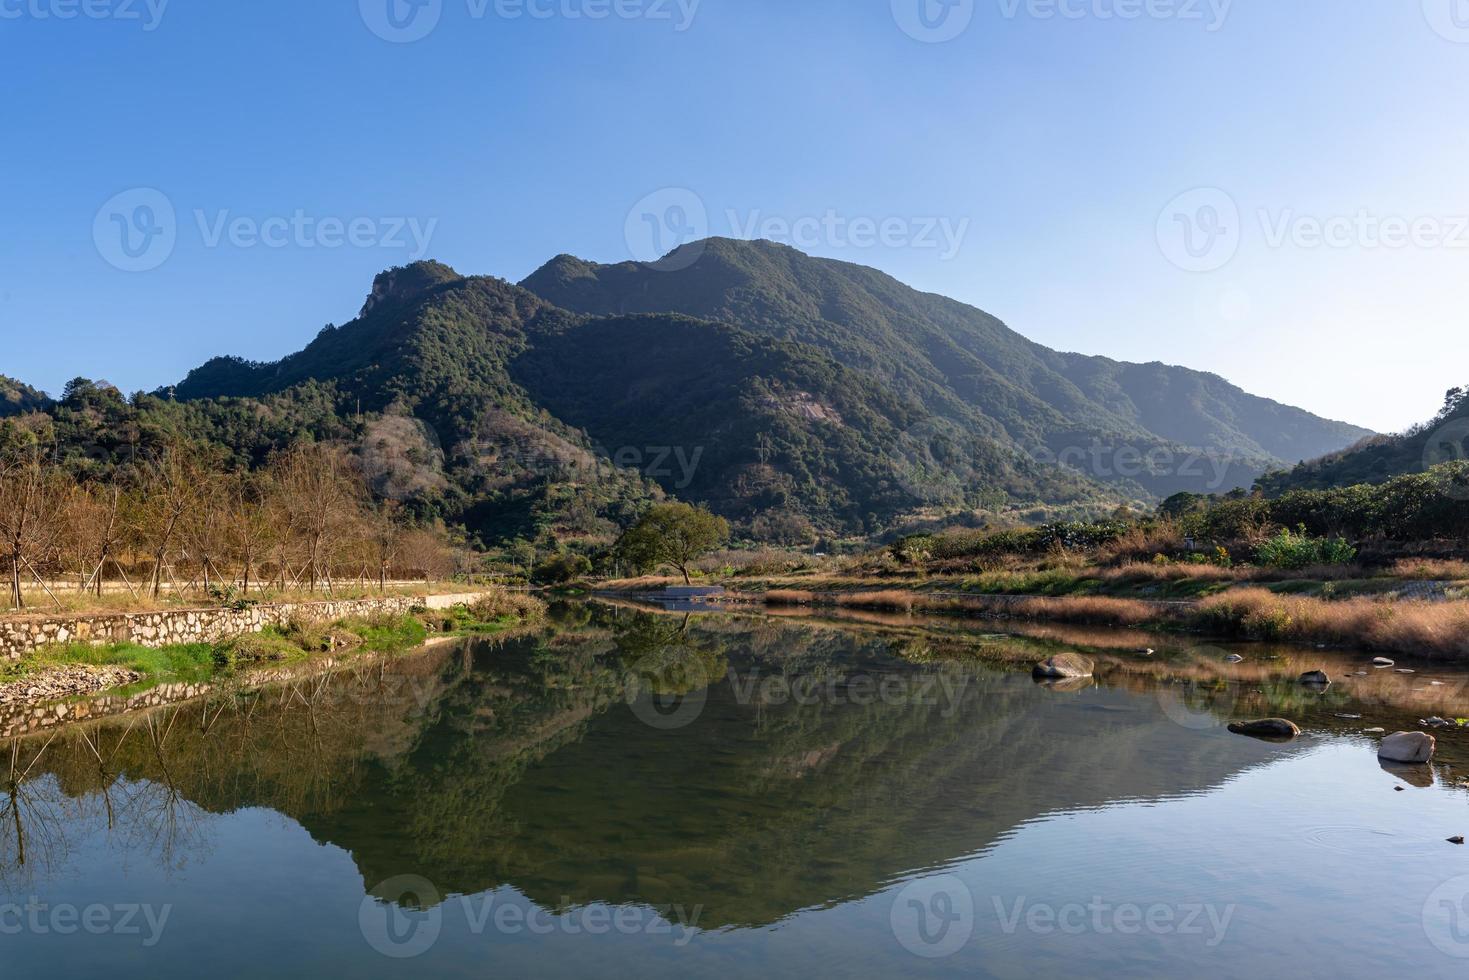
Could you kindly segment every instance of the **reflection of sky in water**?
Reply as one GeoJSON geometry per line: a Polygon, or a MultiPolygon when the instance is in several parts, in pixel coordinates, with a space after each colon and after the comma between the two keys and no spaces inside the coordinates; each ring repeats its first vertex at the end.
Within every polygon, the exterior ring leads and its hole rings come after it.
{"type": "MultiPolygon", "coordinates": [[[[574,718],[570,728],[513,691],[524,679],[503,652],[467,664],[446,656],[439,697],[401,733],[334,750],[325,784],[344,799],[287,794],[289,815],[249,803],[281,782],[227,752],[208,757],[214,772],[173,772],[175,793],[152,775],[112,784],[113,824],[94,791],[70,797],[50,773],[28,780],[29,863],[0,883],[0,902],[171,906],[161,942],[145,949],[150,923],[137,915],[138,935],[0,934],[8,977],[59,966],[131,976],[585,975],[1340,976],[1461,976],[1463,964],[1434,948],[1430,936],[1457,950],[1442,889],[1425,915],[1425,903],[1469,855],[1444,839],[1469,832],[1468,794],[1444,784],[1418,788],[1380,767],[1368,738],[1318,735],[1278,747],[1171,720],[1155,692],[1104,689],[1062,694],[1034,686],[1023,674],[979,667],[947,724],[905,705],[819,710],[742,705],[720,684],[698,722],[680,731],[653,731],[616,699],[587,706],[560,690],[547,708],[574,718]],[[363,901],[385,875],[429,872],[450,892],[426,917],[363,901]],[[380,955],[364,937],[363,915],[378,911],[407,936],[431,922],[438,937],[421,957],[400,961],[380,955]],[[916,899],[963,934],[952,955],[929,959],[901,912],[916,899]],[[493,815],[438,798],[459,775],[467,785],[496,780],[493,815]],[[667,927],[639,902],[685,904],[667,927]],[[538,931],[523,916],[540,907],[560,917],[538,931]],[[689,939],[679,918],[710,927],[689,939]],[[506,733],[539,733],[508,745],[506,733]]],[[[847,645],[860,662],[876,665],[872,648],[783,626],[756,642],[728,628],[703,637],[739,666],[757,649],[780,647],[811,662],[847,645]]],[[[333,718],[320,717],[318,736],[331,743],[333,718]]],[[[169,738],[198,739],[181,724],[169,738]]]]}

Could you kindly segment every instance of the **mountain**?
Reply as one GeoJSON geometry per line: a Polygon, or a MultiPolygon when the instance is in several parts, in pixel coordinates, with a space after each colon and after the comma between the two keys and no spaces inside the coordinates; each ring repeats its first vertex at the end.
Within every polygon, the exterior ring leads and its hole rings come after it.
{"type": "Polygon", "coordinates": [[[8,377],[0,375],[0,418],[32,411],[44,409],[51,401],[43,392],[8,377]]]}
{"type": "Polygon", "coordinates": [[[1195,469],[1225,489],[1248,485],[1264,470],[1340,449],[1372,433],[1248,394],[1215,375],[1161,364],[1140,365],[1054,351],[1028,340],[985,312],[944,297],[919,292],[874,269],[810,256],[775,243],[713,239],[688,246],[658,264],[600,265],[566,255],[556,257],[521,284],[555,305],[577,312],[601,316],[666,311],[733,324],[755,333],[815,346],[845,365],[877,377],[895,392],[959,427],[1039,458],[1070,463],[1093,479],[1134,483],[1157,495],[1199,487],[1195,469]],[[1149,471],[1135,461],[1151,456],[1160,463],[1149,471]]]}
{"type": "Polygon", "coordinates": [[[1326,489],[1364,484],[1380,484],[1399,476],[1422,472],[1437,464],[1469,458],[1469,388],[1456,388],[1448,392],[1442,409],[1433,419],[1399,434],[1367,438],[1343,450],[1301,463],[1290,469],[1269,473],[1258,482],[1267,494],[1274,496],[1296,489],[1326,489]]]}
{"type": "Polygon", "coordinates": [[[165,426],[240,447],[255,460],[289,432],[353,443],[381,494],[409,498],[423,513],[462,522],[484,539],[609,534],[649,499],[668,494],[708,504],[749,530],[775,523],[840,533],[876,533],[911,515],[1042,507],[1033,513],[1086,515],[1177,490],[1228,490],[1292,459],[1341,448],[1367,432],[1246,394],[1216,376],[1162,365],[1134,365],[1048,350],[973,307],[911,289],[874,269],[811,257],[775,244],[712,239],[661,264],[597,265],[567,256],[554,259],[519,286],[426,261],[381,273],[354,321],[326,328],[300,352],[268,364],[216,357],[158,396],[152,413],[184,412],[165,426]],[[249,422],[253,414],[273,421],[269,437],[249,422]]]}
{"type": "Polygon", "coordinates": [[[326,328],[304,350],[268,365],[218,357],[192,372],[166,395],[186,403],[282,397],[307,385],[325,386],[346,413],[376,413],[421,422],[426,433],[416,451],[442,463],[445,483],[459,492],[466,520],[476,529],[508,534],[505,511],[520,511],[519,532],[553,486],[594,497],[589,505],[606,518],[621,517],[645,480],[666,492],[709,503],[736,520],[751,521],[771,512],[788,512],[829,530],[868,531],[947,492],[956,506],[981,488],[998,499],[1080,506],[1107,496],[1099,485],[976,433],[956,432],[944,444],[974,472],[973,484],[932,491],[908,475],[903,436],[930,417],[920,402],[897,397],[878,377],[837,362],[819,348],[674,313],[597,317],[568,313],[524,288],[490,277],[460,277],[445,265],[422,263],[380,274],[360,315],[348,325],[326,328]],[[620,505],[615,516],[603,504],[620,505]]]}

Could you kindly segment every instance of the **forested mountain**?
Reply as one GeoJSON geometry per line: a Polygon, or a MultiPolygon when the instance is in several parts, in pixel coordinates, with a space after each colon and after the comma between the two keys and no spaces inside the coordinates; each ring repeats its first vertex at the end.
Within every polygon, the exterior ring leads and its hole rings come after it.
{"type": "Polygon", "coordinates": [[[877,533],[916,513],[1038,508],[1083,515],[1182,489],[1227,490],[1286,460],[1340,448],[1365,433],[1244,393],[1211,374],[1058,353],[1032,343],[975,308],[915,291],[872,269],[818,259],[777,245],[710,240],[689,267],[672,273],[660,265],[599,266],[566,257],[555,259],[520,286],[426,262],[383,272],[353,322],[323,329],[303,350],[271,364],[216,357],[172,388],[132,398],[78,379],[56,403],[14,382],[0,388],[10,426],[46,427],[79,467],[101,467],[141,448],[180,438],[208,444],[237,465],[259,465],[274,451],[302,438],[342,444],[354,452],[378,495],[402,500],[423,517],[462,523],[487,544],[515,537],[607,536],[663,494],[707,503],[759,538],[803,540],[812,532],[877,533]]]}
{"type": "Polygon", "coordinates": [[[1296,489],[1320,489],[1386,482],[1398,476],[1422,472],[1440,463],[1469,459],[1469,388],[1456,388],[1447,393],[1443,407],[1434,419],[1396,435],[1371,437],[1343,450],[1301,463],[1291,469],[1272,473],[1261,479],[1260,485],[1268,494],[1275,495],[1296,489]]]}
{"type": "Polygon", "coordinates": [[[1129,478],[1158,495],[1191,488],[1178,460],[1199,449],[1226,468],[1228,486],[1245,485],[1266,469],[1331,452],[1369,435],[1368,431],[1250,395],[1212,374],[1158,364],[1137,365],[1051,350],[1026,339],[983,311],[941,296],[921,293],[872,268],[812,257],[775,243],[714,239],[690,245],[661,264],[597,265],[563,254],[521,283],[556,305],[578,312],[601,315],[667,311],[732,323],[753,332],[817,346],[842,363],[877,376],[896,393],[967,429],[1042,458],[1085,459],[1080,467],[1097,480],[1129,478]],[[1153,468],[1159,472],[1125,472],[1134,453],[1172,462],[1153,468]]]}
{"type": "Polygon", "coordinates": [[[425,263],[380,274],[358,319],[342,327],[328,327],[302,351],[270,365],[223,357],[209,362],[164,395],[189,403],[292,397],[309,386],[325,386],[345,414],[375,414],[422,423],[422,438],[407,450],[443,468],[443,483],[471,526],[497,534],[526,529],[506,513],[547,506],[548,493],[565,506],[611,518],[624,516],[631,499],[660,490],[712,505],[739,522],[778,514],[834,531],[876,531],[900,514],[933,504],[957,507],[982,499],[1074,505],[1115,503],[1115,497],[1079,474],[1044,464],[979,432],[953,431],[934,436],[922,427],[931,414],[916,398],[898,396],[880,377],[841,364],[814,346],[763,336],[734,326],[670,314],[596,318],[569,313],[524,289],[490,277],[459,277],[442,265],[425,263]],[[952,485],[915,474],[913,466],[932,466],[937,443],[964,481],[952,485]]]}

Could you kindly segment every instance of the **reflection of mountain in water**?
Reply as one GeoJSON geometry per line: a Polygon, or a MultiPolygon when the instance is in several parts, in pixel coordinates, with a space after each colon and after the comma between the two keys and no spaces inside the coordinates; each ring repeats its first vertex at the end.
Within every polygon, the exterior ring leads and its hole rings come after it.
{"type": "MultiPolygon", "coordinates": [[[[992,845],[1018,826],[1049,812],[1201,791],[1287,749],[1182,727],[1167,718],[1152,697],[1099,688],[1069,694],[1035,686],[1027,676],[895,645],[913,643],[859,630],[720,617],[676,618],[599,611],[584,628],[526,640],[473,644],[380,663],[257,695],[185,706],[66,732],[21,787],[41,795],[51,779],[70,805],[107,809],[108,826],[123,829],[163,861],[189,839],[175,836],[191,808],[220,813],[254,805],[272,807],[352,854],[369,888],[394,875],[420,874],[448,893],[477,893],[510,883],[546,906],[591,902],[701,905],[706,926],[766,924],[798,910],[867,894],[910,870],[942,865],[992,845]],[[715,675],[696,721],[673,731],[647,725],[622,697],[632,677],[643,692],[698,692],[700,675],[715,675]],[[781,696],[794,687],[808,704],[781,696]]],[[[46,809],[20,802],[17,812],[39,825],[46,809]]],[[[15,863],[15,841],[0,845],[0,862],[15,863]]]]}

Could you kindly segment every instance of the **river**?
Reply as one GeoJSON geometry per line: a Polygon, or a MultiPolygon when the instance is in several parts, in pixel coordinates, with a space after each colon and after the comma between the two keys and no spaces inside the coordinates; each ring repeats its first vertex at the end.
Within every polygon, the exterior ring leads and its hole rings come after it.
{"type": "Polygon", "coordinates": [[[558,605],[546,630],[357,662],[266,686],[223,687],[174,703],[49,728],[0,743],[0,951],[7,977],[100,971],[114,977],[525,976],[873,976],[1061,977],[1462,976],[1469,963],[1469,850],[1446,839],[1469,833],[1469,736],[1442,728],[1435,765],[1396,770],[1378,764],[1372,728],[1418,727],[1417,718],[1469,714],[1465,671],[1416,663],[1378,671],[1364,655],[1212,644],[1101,630],[1036,629],[1010,636],[962,621],[903,617],[677,613],[600,603],[558,605]],[[1094,681],[1038,685],[1025,665],[1060,649],[1082,649],[1103,664],[1094,681]],[[1228,720],[1279,714],[1298,720],[1306,734],[1284,745],[1229,734],[1228,720]],[[1294,678],[1319,665],[1336,681],[1325,693],[1303,688],[1294,678]]]}

